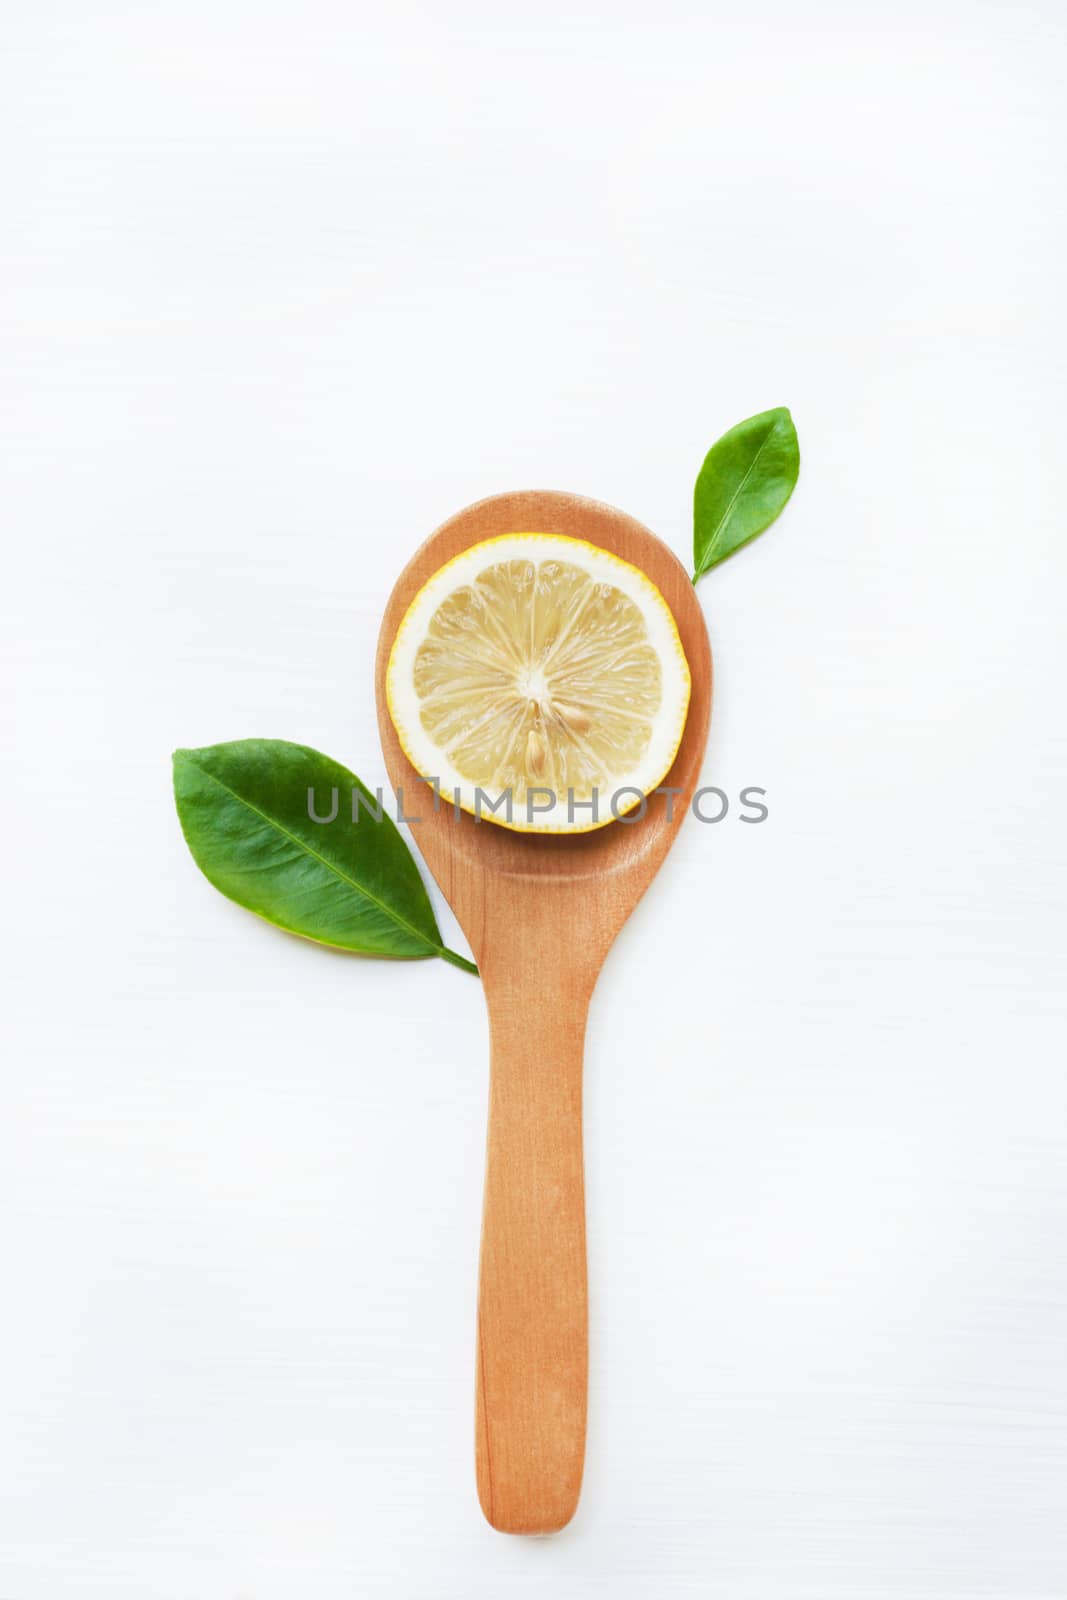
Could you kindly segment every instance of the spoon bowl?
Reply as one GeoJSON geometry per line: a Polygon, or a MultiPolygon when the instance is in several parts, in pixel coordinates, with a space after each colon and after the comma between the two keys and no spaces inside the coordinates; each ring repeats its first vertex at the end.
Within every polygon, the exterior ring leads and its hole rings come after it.
{"type": "Polygon", "coordinates": [[[387,772],[414,822],[411,833],[467,937],[483,978],[490,1023],[489,1129],[479,1288],[475,1464],[480,1502],[488,1521],[503,1532],[553,1533],[572,1518],[580,1492],[586,1432],[587,1304],[581,1114],[582,1051],[589,1000],[606,953],[669,850],[697,785],[710,719],[712,666],[706,627],[691,581],[674,554],[646,528],[619,510],[576,495],[545,491],[494,496],[459,512],[429,537],[401,573],[385,611],[377,653],[376,688],[380,733],[387,772]],[[471,815],[434,796],[403,753],[387,707],[384,678],[396,631],[415,595],[436,570],[474,543],[514,531],[559,534],[587,540],[642,569],[658,588],[674,615],[693,681],[686,725],[672,768],[643,811],[586,833],[553,835],[519,832],[471,815]]]}

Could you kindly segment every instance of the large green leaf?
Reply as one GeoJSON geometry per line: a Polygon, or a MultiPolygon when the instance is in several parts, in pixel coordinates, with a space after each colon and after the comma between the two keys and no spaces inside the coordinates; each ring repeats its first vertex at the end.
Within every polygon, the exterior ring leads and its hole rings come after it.
{"type": "Polygon", "coordinates": [[[778,516],[790,497],[798,477],[800,461],[797,434],[788,408],[781,407],[750,417],[724,434],[709,451],[697,480],[694,497],[694,581],[767,528],[778,516]]]}
{"type": "Polygon", "coordinates": [[[384,807],[376,818],[377,803],[357,777],[340,764],[307,747],[278,740],[249,739],[174,753],[174,792],[181,825],[193,857],[208,880],[226,896],[283,929],[329,945],[363,954],[412,959],[437,955],[471,972],[475,966],[444,946],[424,883],[406,844],[384,807]],[[353,790],[363,798],[357,821],[353,821],[353,790]],[[337,791],[337,817],[320,823],[311,816],[329,817],[337,791]]]}

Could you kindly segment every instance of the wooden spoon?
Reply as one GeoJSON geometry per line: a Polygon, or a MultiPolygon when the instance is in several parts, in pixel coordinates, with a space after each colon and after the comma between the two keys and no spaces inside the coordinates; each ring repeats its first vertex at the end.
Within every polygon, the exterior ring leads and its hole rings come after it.
{"type": "Polygon", "coordinates": [[[488,1145],[479,1287],[476,1428],[476,1466],[480,1503],[491,1526],[512,1533],[549,1533],[564,1527],[576,1509],[582,1478],[586,1427],[587,1302],[581,1113],[583,1040],[590,997],[606,953],[672,844],[698,780],[711,711],[711,656],[704,620],[689,577],[672,552],[637,521],[606,505],[562,492],[527,492],[487,498],[452,517],[421,546],[399,578],[385,612],[377,654],[376,687],[381,740],[389,778],[418,822],[411,833],[463,929],[482,974],[489,1016],[491,1052],[488,1145]],[[584,538],[643,569],[663,594],[676,620],[692,674],[692,695],[682,744],[665,783],[680,792],[651,796],[644,818],[577,835],[539,836],[512,831],[434,801],[400,747],[386,704],[385,671],[398,625],[419,589],[438,568],[470,545],[497,535],[526,530],[584,538]]]}

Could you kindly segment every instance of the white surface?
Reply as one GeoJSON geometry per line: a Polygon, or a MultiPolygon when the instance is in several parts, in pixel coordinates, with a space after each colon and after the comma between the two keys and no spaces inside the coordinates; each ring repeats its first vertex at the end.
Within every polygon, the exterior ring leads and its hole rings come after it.
{"type": "Polygon", "coordinates": [[[7,1600],[331,1600],[335,1597],[727,1597],[732,1600],[1041,1600],[1067,1592],[1067,1139],[1062,984],[1064,943],[1063,13],[1054,3],[631,5],[80,4],[16,0],[2,10],[2,399],[6,1051],[0,1132],[0,1594],[7,1600]],[[752,410],[791,405],[805,450],[802,485],[778,528],[702,584],[718,670],[707,781],[769,789],[767,824],[690,827],[608,963],[591,1018],[587,1082],[592,1384],[586,1493],[572,1528],[553,1542],[506,1540],[482,1523],[472,1487],[473,1328],[487,1036],[478,983],[443,965],[359,964],[284,938],[214,895],[187,858],[169,801],[169,749],[258,733],[309,741],[382,781],[370,673],[380,607],[415,541],[465,502],[508,487],[570,487],[625,506],[686,553],[692,477],[716,433],[752,410]]]}

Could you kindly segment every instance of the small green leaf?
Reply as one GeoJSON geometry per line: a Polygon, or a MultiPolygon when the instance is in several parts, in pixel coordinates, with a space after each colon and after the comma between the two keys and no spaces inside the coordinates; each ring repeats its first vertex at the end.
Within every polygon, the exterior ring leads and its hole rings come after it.
{"type": "Polygon", "coordinates": [[[194,859],[208,880],[229,898],[285,930],[325,944],[368,955],[413,959],[438,955],[465,970],[478,971],[471,962],[444,947],[425,885],[398,829],[360,780],[343,766],[307,747],[278,740],[251,739],[174,752],[174,792],[181,826],[194,859]],[[353,823],[353,790],[363,799],[353,823]],[[315,821],[332,813],[336,790],[336,815],[331,821],[315,821]]]}
{"type": "Polygon", "coordinates": [[[723,435],[709,451],[697,479],[694,497],[694,581],[765,530],[780,514],[796,485],[800,462],[798,439],[789,409],[780,407],[746,419],[723,435]]]}

